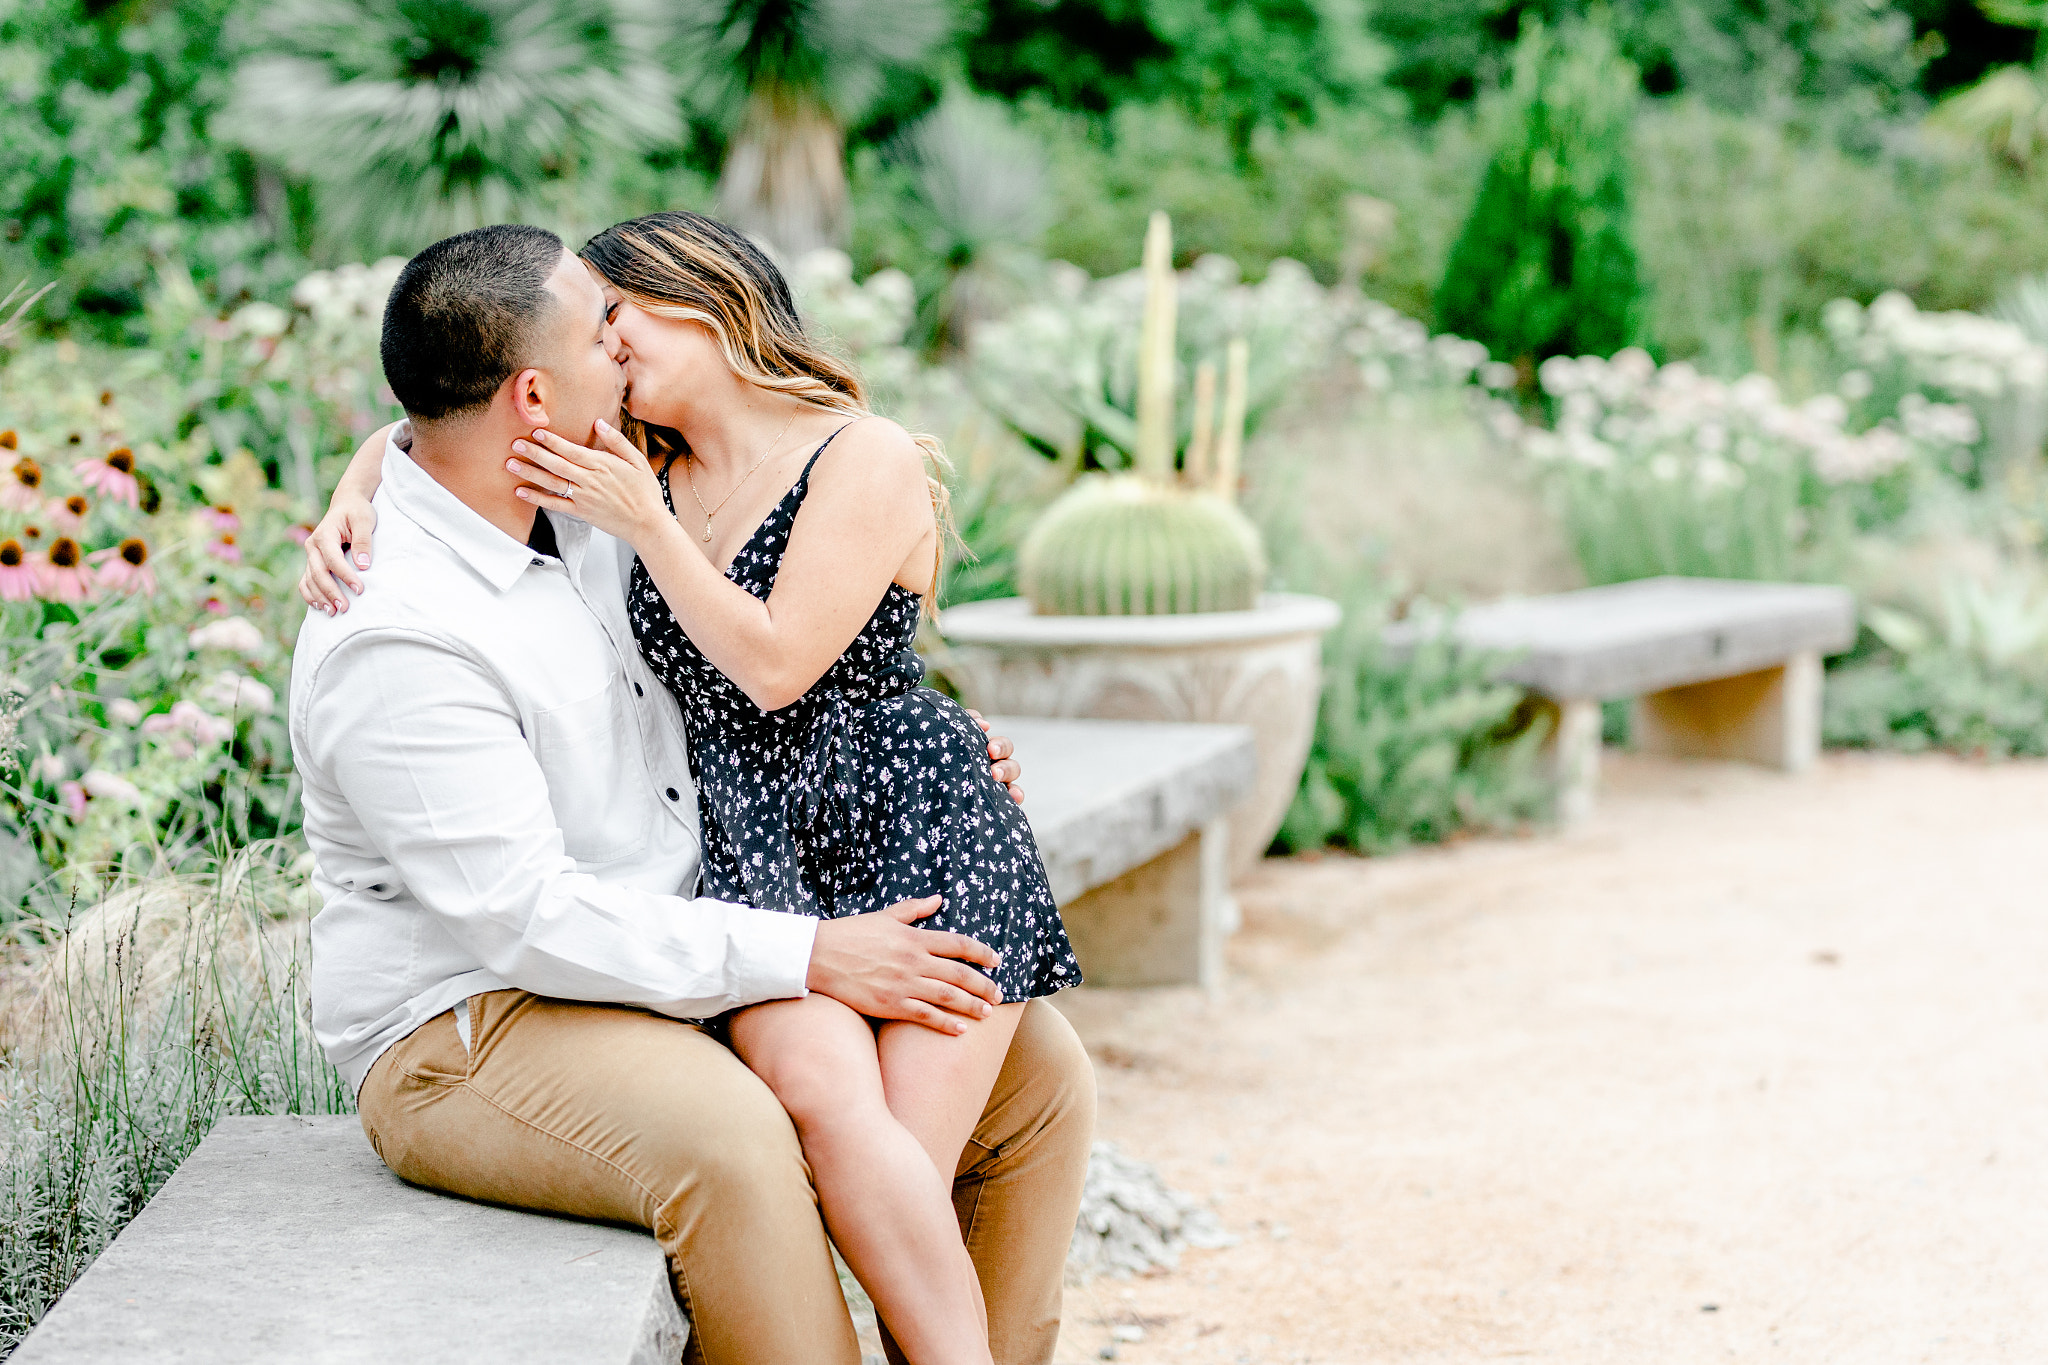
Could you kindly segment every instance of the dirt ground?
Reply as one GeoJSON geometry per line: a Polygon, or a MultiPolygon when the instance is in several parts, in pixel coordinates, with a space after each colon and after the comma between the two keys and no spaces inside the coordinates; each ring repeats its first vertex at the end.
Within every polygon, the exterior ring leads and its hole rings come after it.
{"type": "Polygon", "coordinates": [[[1070,1291],[1061,1362],[1099,1361],[1115,1326],[1143,1331],[1113,1348],[1129,1364],[1428,1362],[2039,1362],[2048,1350],[2048,765],[1835,755],[1803,777],[1610,755],[1601,812],[1580,830],[1367,860],[1272,861],[1239,891],[1246,918],[1222,992],[1078,990],[1061,999],[1097,1059],[1103,1135],[1158,1166],[1174,1187],[1211,1199],[1239,1246],[1188,1253],[1177,1272],[1070,1291]]]}

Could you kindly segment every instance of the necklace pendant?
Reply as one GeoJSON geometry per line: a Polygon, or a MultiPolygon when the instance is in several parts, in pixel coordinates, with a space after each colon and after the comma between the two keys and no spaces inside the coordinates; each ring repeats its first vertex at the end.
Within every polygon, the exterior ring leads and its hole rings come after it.
{"type": "Polygon", "coordinates": [[[708,520],[702,536],[702,541],[707,544],[711,542],[713,533],[711,524],[708,520]]]}

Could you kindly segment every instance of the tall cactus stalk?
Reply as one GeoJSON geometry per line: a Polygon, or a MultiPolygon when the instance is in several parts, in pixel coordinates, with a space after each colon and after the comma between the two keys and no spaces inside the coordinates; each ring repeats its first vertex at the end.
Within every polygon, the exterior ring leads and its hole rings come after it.
{"type": "Polygon", "coordinates": [[[1226,374],[1221,425],[1217,447],[1214,489],[1219,496],[1234,502],[1238,488],[1248,397],[1249,344],[1243,337],[1231,339],[1226,353],[1226,374]]]}
{"type": "Polygon", "coordinates": [[[1177,327],[1177,281],[1172,268],[1172,243],[1170,221],[1165,211],[1152,213],[1142,253],[1146,287],[1138,363],[1136,467],[1141,476],[1160,486],[1172,481],[1176,427],[1174,421],[1175,342],[1177,327]]]}
{"type": "Polygon", "coordinates": [[[1188,486],[1199,488],[1209,483],[1209,467],[1212,450],[1216,415],[1217,371],[1213,362],[1203,361],[1197,366],[1193,397],[1192,434],[1184,459],[1183,479],[1188,486]]]}

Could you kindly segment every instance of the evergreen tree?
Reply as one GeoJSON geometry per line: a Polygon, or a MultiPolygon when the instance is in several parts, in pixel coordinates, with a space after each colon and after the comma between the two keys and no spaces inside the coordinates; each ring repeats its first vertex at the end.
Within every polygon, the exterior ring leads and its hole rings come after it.
{"type": "Polygon", "coordinates": [[[1532,24],[1516,47],[1513,81],[1497,114],[1497,143],[1473,207],[1452,252],[1435,302],[1439,326],[1485,343],[1495,356],[1527,367],[1554,354],[1609,354],[1639,339],[1642,285],[1633,243],[1629,197],[1631,117],[1638,93],[1637,71],[1618,53],[1605,26],[1585,23],[1560,36],[1532,24]]]}

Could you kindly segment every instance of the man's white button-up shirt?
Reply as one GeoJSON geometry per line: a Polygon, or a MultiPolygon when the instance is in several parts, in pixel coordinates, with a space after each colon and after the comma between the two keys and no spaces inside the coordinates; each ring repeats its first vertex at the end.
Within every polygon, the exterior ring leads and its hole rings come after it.
{"type": "Polygon", "coordinates": [[[762,1000],[802,995],[816,923],[810,917],[695,898],[700,850],[685,736],[676,703],[640,660],[625,608],[631,550],[571,518],[554,519],[561,559],[540,554],[503,533],[451,494],[394,444],[386,448],[369,590],[335,618],[311,611],[297,641],[289,721],[322,907],[312,925],[312,1004],[316,1036],[350,1086],[358,1089],[379,1054],[423,1023],[475,993],[512,987],[561,998],[639,1005],[679,1018],[701,1017],[762,1000]]]}

